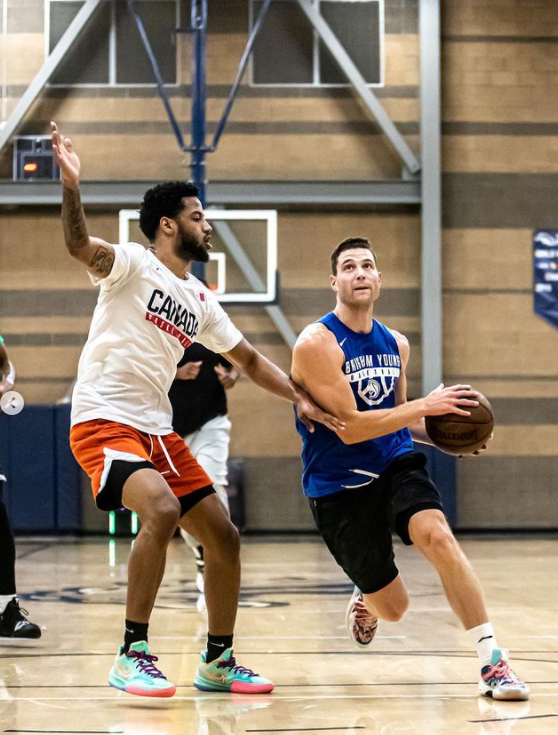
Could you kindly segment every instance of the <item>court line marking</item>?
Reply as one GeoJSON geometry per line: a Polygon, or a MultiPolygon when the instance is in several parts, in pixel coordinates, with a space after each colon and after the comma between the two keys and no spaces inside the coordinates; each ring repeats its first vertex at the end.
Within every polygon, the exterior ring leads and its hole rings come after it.
{"type": "Polygon", "coordinates": [[[297,728],[265,729],[248,729],[244,732],[262,733],[275,732],[292,732],[315,731],[331,731],[346,730],[369,729],[363,726],[341,726],[337,727],[332,727],[310,728],[297,728]]]}
{"type": "Polygon", "coordinates": [[[43,542],[35,542],[33,545],[34,548],[29,549],[20,551],[16,556],[17,561],[27,558],[35,554],[50,548],[52,545],[51,543],[43,542]]]}
{"type": "MultiPolygon", "coordinates": [[[[299,696],[289,695],[281,695],[274,692],[272,700],[282,700],[296,702],[333,699],[346,700],[384,699],[403,700],[419,699],[428,700],[439,700],[441,693],[423,694],[373,694],[362,694],[348,695],[344,694],[334,695],[330,694],[316,695],[303,695],[299,696]]],[[[88,702],[101,701],[123,702],[125,698],[116,698],[112,696],[105,697],[78,697],[70,699],[66,697],[50,697],[18,698],[15,702],[34,702],[63,701],[67,704],[82,701],[88,702]]],[[[465,698],[477,701],[479,695],[475,690],[471,694],[458,693],[454,694],[444,693],[444,698],[457,700],[465,698]]],[[[172,701],[189,701],[196,702],[200,696],[175,696],[172,701]]],[[[537,699],[544,697],[556,698],[556,693],[537,693],[537,699]]]]}
{"type": "MultiPolygon", "coordinates": [[[[289,684],[276,684],[275,686],[282,689],[289,688],[310,689],[324,687],[330,688],[383,687],[391,687],[414,686],[418,687],[439,686],[474,686],[477,682],[476,680],[463,682],[451,681],[446,681],[426,682],[422,681],[408,682],[390,682],[346,683],[325,683],[299,684],[295,683],[289,684]]],[[[51,690],[62,689],[104,689],[110,685],[106,684],[94,685],[95,684],[56,685],[31,685],[8,685],[4,688],[8,690],[20,689],[47,689],[51,690]]],[[[558,685],[558,680],[529,680],[526,682],[532,685],[558,685]]],[[[194,684],[177,684],[176,689],[194,689],[194,684]]]]}
{"type": "Polygon", "coordinates": [[[474,723],[500,722],[520,720],[535,719],[555,717],[558,717],[558,714],[553,713],[553,714],[532,715],[512,717],[497,718],[493,719],[470,720],[467,722],[474,723]]]}
{"type": "MultiPolygon", "coordinates": [[[[344,635],[320,635],[280,636],[273,635],[251,636],[242,635],[242,640],[256,640],[260,641],[267,640],[305,640],[309,641],[318,640],[347,640],[348,636],[346,632],[344,635]]],[[[160,641],[173,640],[192,640],[190,641],[205,643],[206,636],[187,636],[151,635],[150,633],[149,641],[162,640],[160,641]]],[[[405,640],[408,636],[386,635],[375,635],[374,641],[383,640],[405,640]]]]}
{"type": "MultiPolygon", "coordinates": [[[[376,659],[380,657],[438,658],[477,659],[475,652],[460,651],[371,651],[366,653],[368,657],[376,659]]],[[[27,653],[20,650],[8,653],[10,647],[6,647],[4,653],[0,654],[0,659],[27,658],[52,658],[96,656],[103,657],[109,656],[114,657],[114,651],[107,652],[102,651],[77,652],[73,651],[52,653],[41,649],[36,653],[27,653]]],[[[286,656],[321,656],[325,655],[336,656],[364,656],[363,651],[351,650],[329,651],[272,651],[266,650],[262,651],[244,650],[237,655],[286,656]]],[[[518,661],[549,664],[558,664],[558,660],[524,658],[525,654],[535,654],[558,655],[558,651],[545,651],[518,651],[513,657],[514,663],[518,661]]],[[[167,652],[159,652],[158,656],[199,656],[199,651],[184,652],[180,651],[169,651],[167,652]]]]}

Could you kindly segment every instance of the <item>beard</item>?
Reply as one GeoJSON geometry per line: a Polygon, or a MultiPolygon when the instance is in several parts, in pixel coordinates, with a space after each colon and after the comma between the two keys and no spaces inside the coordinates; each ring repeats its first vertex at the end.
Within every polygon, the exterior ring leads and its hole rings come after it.
{"type": "Polygon", "coordinates": [[[181,235],[181,239],[178,244],[177,253],[181,258],[198,262],[208,263],[209,259],[209,252],[199,241],[190,235],[182,232],[181,235]]]}

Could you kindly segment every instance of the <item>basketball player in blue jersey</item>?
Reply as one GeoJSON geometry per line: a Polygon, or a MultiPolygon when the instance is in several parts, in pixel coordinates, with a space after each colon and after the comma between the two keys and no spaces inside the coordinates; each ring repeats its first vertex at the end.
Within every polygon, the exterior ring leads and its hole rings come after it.
{"type": "Polygon", "coordinates": [[[482,662],[479,693],[501,700],[526,700],[530,691],[509,667],[507,650],[498,647],[494,631],[488,619],[480,583],[444,518],[440,495],[425,470],[426,456],[414,450],[413,440],[431,444],[425,429],[424,417],[453,413],[468,416],[468,408],[477,405],[476,394],[469,385],[440,386],[423,398],[407,402],[406,373],[410,350],[407,338],[374,319],[374,305],[380,294],[381,278],[373,248],[365,238],[350,238],[340,243],[331,255],[331,285],[337,300],[335,310],[307,328],[300,334],[293,352],[292,377],[322,408],[346,422],[345,430],[335,432],[318,425],[312,435],[297,419],[297,429],[303,440],[303,485],[317,526],[331,554],[356,586],[345,616],[350,636],[356,647],[367,648],[374,637],[379,620],[399,621],[407,609],[410,600],[395,563],[391,533],[396,532],[405,545],[414,545],[438,572],[450,605],[464,627],[482,662]]]}

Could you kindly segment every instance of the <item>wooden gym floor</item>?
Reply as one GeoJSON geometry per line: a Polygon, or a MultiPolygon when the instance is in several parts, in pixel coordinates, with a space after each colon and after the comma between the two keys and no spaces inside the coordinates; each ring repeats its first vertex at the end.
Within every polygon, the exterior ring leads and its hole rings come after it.
{"type": "Polygon", "coordinates": [[[178,687],[176,696],[168,700],[150,700],[120,693],[105,684],[122,633],[129,540],[87,539],[18,539],[18,586],[31,620],[44,626],[42,640],[26,644],[0,641],[0,733],[103,733],[119,735],[228,735],[232,733],[333,733],[492,735],[537,735],[558,733],[558,539],[550,537],[463,538],[461,542],[481,577],[500,645],[510,647],[515,670],[532,686],[530,703],[496,703],[476,696],[478,661],[451,612],[435,575],[415,551],[397,546],[398,564],[411,592],[411,609],[402,622],[382,625],[370,653],[352,649],[344,629],[344,615],[351,588],[317,537],[243,539],[243,586],[235,649],[239,662],[271,678],[277,686],[271,695],[256,696],[197,693],[191,683],[206,630],[203,614],[197,612],[193,560],[181,539],[174,539],[169,550],[167,569],[151,624],[150,643],[163,671],[178,687]]]}

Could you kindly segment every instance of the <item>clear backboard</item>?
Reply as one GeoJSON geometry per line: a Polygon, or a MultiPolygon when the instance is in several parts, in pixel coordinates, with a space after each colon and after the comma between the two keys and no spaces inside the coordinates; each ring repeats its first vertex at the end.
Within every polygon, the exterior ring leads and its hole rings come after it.
{"type": "MultiPolygon", "coordinates": [[[[273,210],[225,210],[208,208],[205,215],[213,228],[210,262],[206,266],[206,280],[221,302],[226,303],[271,303],[276,300],[277,278],[277,212],[273,210]]],[[[136,210],[122,209],[119,213],[119,243],[145,241],[138,224],[139,214],[136,210]]]]}

